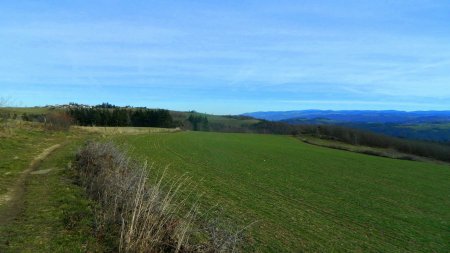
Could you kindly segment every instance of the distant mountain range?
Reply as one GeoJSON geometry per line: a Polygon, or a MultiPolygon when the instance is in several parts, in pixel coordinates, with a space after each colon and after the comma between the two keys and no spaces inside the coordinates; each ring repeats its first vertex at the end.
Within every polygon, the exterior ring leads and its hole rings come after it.
{"type": "Polygon", "coordinates": [[[342,111],[324,110],[299,110],[295,111],[275,111],[246,113],[242,115],[272,121],[279,121],[291,124],[328,124],[339,125],[367,130],[397,137],[404,138],[450,143],[450,111],[414,111],[410,112],[390,110],[377,111],[371,110],[346,110],[342,111]]]}
{"type": "Polygon", "coordinates": [[[357,123],[419,123],[442,122],[450,122],[450,111],[414,111],[410,112],[390,110],[379,111],[369,110],[345,110],[341,111],[325,110],[298,110],[296,111],[278,111],[258,112],[246,113],[242,115],[273,121],[284,121],[288,120],[307,121],[313,120],[318,121],[352,122],[357,123]]]}

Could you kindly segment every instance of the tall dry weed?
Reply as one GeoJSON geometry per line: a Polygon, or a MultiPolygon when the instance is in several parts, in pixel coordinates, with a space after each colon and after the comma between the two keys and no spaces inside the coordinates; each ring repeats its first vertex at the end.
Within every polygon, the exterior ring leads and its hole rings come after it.
{"type": "Polygon", "coordinates": [[[161,176],[156,180],[152,180],[151,169],[146,163],[140,163],[129,158],[126,153],[122,151],[112,143],[91,142],[78,152],[75,165],[80,181],[85,187],[89,196],[99,204],[96,213],[96,227],[98,235],[108,242],[112,251],[127,252],[238,252],[242,239],[242,233],[226,222],[220,221],[220,217],[207,216],[198,214],[196,205],[188,206],[187,196],[183,196],[180,191],[186,181],[183,177],[176,180],[169,180],[161,176]]]}

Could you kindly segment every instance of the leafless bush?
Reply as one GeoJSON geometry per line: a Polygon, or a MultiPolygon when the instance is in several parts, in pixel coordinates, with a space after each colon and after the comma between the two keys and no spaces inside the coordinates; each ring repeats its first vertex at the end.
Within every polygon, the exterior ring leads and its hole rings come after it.
{"type": "Polygon", "coordinates": [[[8,99],[1,97],[0,98],[0,137],[6,136],[10,134],[11,134],[11,129],[8,123],[10,117],[10,113],[2,108],[5,107],[8,105],[8,99]]]}
{"type": "Polygon", "coordinates": [[[75,166],[81,182],[86,188],[89,196],[98,202],[96,227],[99,235],[103,236],[113,246],[112,251],[127,252],[237,252],[241,237],[241,233],[230,227],[219,225],[218,218],[212,219],[197,215],[197,206],[187,207],[187,197],[180,197],[180,190],[185,182],[183,178],[168,183],[161,177],[153,182],[149,182],[149,170],[147,165],[129,159],[127,155],[111,143],[88,143],[77,155],[75,166]]]}
{"type": "Polygon", "coordinates": [[[8,99],[4,97],[0,97],[0,107],[4,107],[9,103],[9,99],[8,99]]]}
{"type": "Polygon", "coordinates": [[[68,131],[73,123],[73,119],[71,116],[64,112],[52,112],[45,115],[45,122],[44,122],[46,130],[64,131],[68,131]]]}

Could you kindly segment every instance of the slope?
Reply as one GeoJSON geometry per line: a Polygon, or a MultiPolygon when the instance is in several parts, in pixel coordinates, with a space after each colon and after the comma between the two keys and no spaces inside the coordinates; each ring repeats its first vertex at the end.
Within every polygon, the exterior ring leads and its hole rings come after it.
{"type": "Polygon", "coordinates": [[[256,244],[248,250],[280,252],[323,251],[442,252],[450,250],[449,238],[450,204],[448,182],[450,171],[448,166],[417,162],[388,159],[309,145],[290,137],[268,135],[183,132],[166,134],[138,135],[126,137],[117,137],[117,142],[130,144],[135,156],[147,159],[158,169],[169,165],[168,174],[172,177],[188,173],[197,191],[204,192],[202,203],[206,206],[221,205],[229,216],[244,225],[257,221],[249,230],[256,244]]]}

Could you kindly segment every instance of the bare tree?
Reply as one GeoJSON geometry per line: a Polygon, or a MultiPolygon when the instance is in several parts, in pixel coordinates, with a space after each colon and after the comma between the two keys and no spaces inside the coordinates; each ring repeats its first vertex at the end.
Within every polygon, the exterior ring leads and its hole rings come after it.
{"type": "Polygon", "coordinates": [[[0,97],[0,132],[4,133],[7,132],[8,128],[8,122],[9,114],[6,110],[2,109],[7,106],[9,99],[2,97],[0,97]]]}
{"type": "Polygon", "coordinates": [[[5,97],[0,97],[0,107],[5,107],[7,103],[8,99],[4,98],[5,97]]]}

